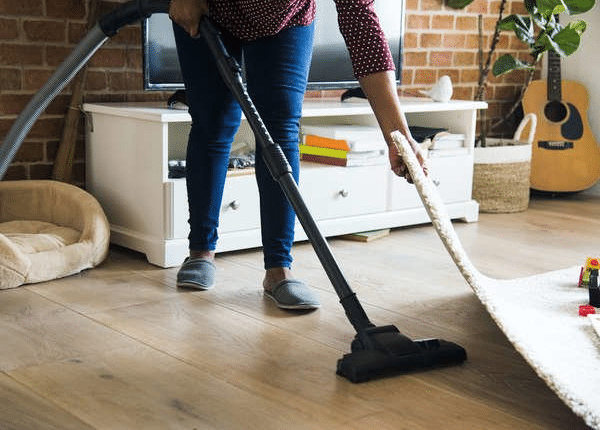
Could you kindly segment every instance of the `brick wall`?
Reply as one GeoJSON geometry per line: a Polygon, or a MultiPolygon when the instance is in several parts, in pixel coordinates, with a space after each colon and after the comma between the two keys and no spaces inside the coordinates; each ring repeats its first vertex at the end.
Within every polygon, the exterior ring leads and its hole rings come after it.
{"type": "MultiPolygon", "coordinates": [[[[478,15],[483,14],[483,48],[485,57],[490,45],[500,5],[500,0],[476,0],[467,9],[455,10],[444,6],[442,0],[406,0],[407,12],[402,92],[407,95],[418,95],[418,90],[429,87],[444,74],[450,76],[454,85],[453,99],[474,100],[479,76],[479,65],[478,54],[479,48],[478,15]]],[[[515,71],[509,74],[496,78],[490,73],[484,99],[489,103],[488,116],[488,124],[504,117],[518,96],[526,77],[525,72],[515,71]]],[[[505,53],[517,54],[524,60],[529,61],[527,47],[511,33],[502,32],[492,60],[505,53]]],[[[526,14],[523,0],[509,0],[504,11],[504,16],[512,13],[526,14]]],[[[511,135],[514,129],[506,130],[498,129],[491,132],[511,135]]],[[[539,78],[539,69],[536,76],[539,78]]]]}
{"type": "MultiPolygon", "coordinates": [[[[45,82],[86,33],[90,0],[0,0],[0,140],[4,138],[17,115],[21,112],[29,100],[45,82]]],[[[144,93],[142,79],[141,35],[139,25],[133,25],[124,28],[104,45],[91,59],[86,70],[84,102],[111,101],[142,101],[165,100],[168,94],[159,92],[144,93]]],[[[20,148],[6,174],[4,179],[46,179],[51,178],[55,158],[63,130],[65,117],[71,103],[71,84],[51,104],[37,121],[20,148]]],[[[80,185],[84,183],[84,159],[83,116],[81,116],[73,170],[73,182],[80,185]]],[[[100,1],[98,5],[98,16],[118,6],[118,2],[100,1]]]]}
{"type": "MultiPolygon", "coordinates": [[[[84,35],[90,11],[89,0],[0,0],[0,141],[4,138],[17,115],[84,35]]],[[[477,0],[465,10],[458,11],[445,7],[440,0],[407,0],[406,31],[402,94],[417,95],[419,89],[428,89],[441,75],[448,74],[455,85],[454,99],[473,100],[477,81],[477,16],[480,12],[485,18],[486,48],[489,44],[499,1],[477,0]]],[[[84,101],[149,101],[166,100],[168,93],[142,91],[140,25],[125,27],[95,54],[88,65],[85,86],[84,101]]],[[[4,179],[46,179],[51,177],[54,161],[63,130],[65,116],[71,101],[71,86],[67,86],[37,121],[21,147],[6,174],[4,179]]],[[[492,118],[501,116],[516,95],[524,76],[520,73],[514,73],[499,79],[492,78],[485,97],[490,103],[489,113],[492,118]]],[[[79,125],[79,136],[73,169],[73,182],[84,185],[84,156],[83,117],[79,125]]],[[[499,53],[522,49],[522,44],[512,36],[503,35],[499,47],[499,53]]],[[[101,1],[99,5],[99,15],[113,8],[121,1],[101,1]]],[[[507,12],[522,12],[522,0],[510,0],[507,12]]],[[[338,94],[330,92],[310,93],[310,97],[327,97],[338,94]]]]}

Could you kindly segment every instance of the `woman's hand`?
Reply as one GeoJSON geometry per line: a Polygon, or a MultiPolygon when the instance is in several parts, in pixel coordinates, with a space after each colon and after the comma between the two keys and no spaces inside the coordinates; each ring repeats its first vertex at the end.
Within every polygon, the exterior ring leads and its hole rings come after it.
{"type": "MultiPolygon", "coordinates": [[[[388,152],[391,169],[397,176],[405,178],[409,183],[413,183],[412,176],[411,178],[410,172],[399,152],[398,148],[393,144],[388,146],[389,151],[388,152]]],[[[427,168],[424,157],[419,149],[418,143],[411,137],[407,139],[416,155],[418,160],[422,167],[425,174],[428,174],[427,168]]]]}
{"type": "Polygon", "coordinates": [[[171,0],[169,8],[169,17],[176,23],[189,33],[191,37],[196,37],[198,34],[200,21],[203,15],[208,14],[208,6],[206,0],[171,0]]]}

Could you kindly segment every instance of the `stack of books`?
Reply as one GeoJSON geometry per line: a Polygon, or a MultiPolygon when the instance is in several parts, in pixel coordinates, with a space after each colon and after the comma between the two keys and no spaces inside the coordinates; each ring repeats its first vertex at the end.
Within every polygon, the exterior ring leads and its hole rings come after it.
{"type": "Polygon", "coordinates": [[[300,160],[347,167],[381,164],[387,163],[387,146],[378,127],[350,125],[324,125],[322,126],[303,126],[300,147],[300,160]]]}

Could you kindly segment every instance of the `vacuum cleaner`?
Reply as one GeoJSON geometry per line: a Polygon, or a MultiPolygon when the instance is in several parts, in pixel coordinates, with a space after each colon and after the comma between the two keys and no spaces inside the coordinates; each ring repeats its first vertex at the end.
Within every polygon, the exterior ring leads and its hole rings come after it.
{"type": "MultiPolygon", "coordinates": [[[[393,325],[377,326],[370,321],[361,304],[342,273],[326,241],[309,211],[293,178],[291,168],[281,148],[274,142],[259,115],[245,88],[241,68],[235,59],[228,54],[221,40],[219,31],[207,16],[200,23],[200,36],[205,39],[214,57],[222,77],[240,105],[262,151],[263,158],[273,179],[277,181],[294,210],[343,306],[348,320],[356,331],[350,352],[337,361],[337,374],[353,382],[361,382],[385,376],[462,364],[467,358],[466,351],[458,344],[438,339],[412,340],[403,334],[393,325]]],[[[134,23],[155,13],[168,13],[169,0],[134,0],[123,4],[101,18],[57,69],[48,81],[31,100],[10,129],[0,149],[0,178],[2,178],[23,140],[41,113],[104,43],[124,26],[134,23]]]]}

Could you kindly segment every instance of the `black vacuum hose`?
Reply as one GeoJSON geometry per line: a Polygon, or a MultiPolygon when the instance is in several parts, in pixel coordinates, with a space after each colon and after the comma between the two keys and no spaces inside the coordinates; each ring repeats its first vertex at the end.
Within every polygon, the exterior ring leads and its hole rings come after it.
{"type": "Polygon", "coordinates": [[[122,27],[134,23],[155,13],[168,13],[169,0],[133,0],[123,4],[114,10],[101,17],[98,23],[88,32],[71,53],[55,71],[46,83],[32,98],[17,118],[10,129],[0,147],[0,180],[4,177],[5,173],[25,138],[38,118],[52,101],[64,88],[89,60],[92,56],[107,40],[118,32],[122,27]]]}
{"type": "Polygon", "coordinates": [[[170,0],[133,0],[110,12],[100,18],[98,23],[103,32],[107,37],[111,37],[119,31],[123,27],[139,20],[150,16],[155,13],[168,13],[170,0]]]}

